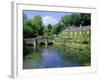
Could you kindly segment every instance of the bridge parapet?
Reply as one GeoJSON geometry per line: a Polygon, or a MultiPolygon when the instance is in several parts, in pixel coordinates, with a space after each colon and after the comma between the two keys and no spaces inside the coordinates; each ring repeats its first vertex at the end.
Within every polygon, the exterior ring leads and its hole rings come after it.
{"type": "Polygon", "coordinates": [[[33,44],[35,46],[38,44],[44,43],[47,47],[48,43],[53,42],[51,43],[55,43],[56,42],[52,39],[48,39],[43,37],[40,38],[40,37],[36,38],[30,38],[24,39],[25,43],[28,44],[33,44]]]}

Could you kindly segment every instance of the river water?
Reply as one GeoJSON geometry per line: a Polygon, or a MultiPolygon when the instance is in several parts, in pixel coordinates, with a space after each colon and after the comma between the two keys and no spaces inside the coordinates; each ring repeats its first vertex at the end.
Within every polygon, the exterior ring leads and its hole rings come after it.
{"type": "Polygon", "coordinates": [[[23,61],[23,69],[30,69],[45,68],[50,68],[65,67],[72,67],[83,66],[78,59],[77,55],[76,57],[77,53],[78,52],[74,53],[76,52],[72,50],[70,52],[69,48],[67,51],[67,48],[63,48],[60,46],[61,47],[55,46],[57,47],[53,46],[49,46],[47,47],[43,46],[39,46],[35,48],[32,46],[31,47],[27,47],[28,53],[28,54],[24,56],[23,61]]]}

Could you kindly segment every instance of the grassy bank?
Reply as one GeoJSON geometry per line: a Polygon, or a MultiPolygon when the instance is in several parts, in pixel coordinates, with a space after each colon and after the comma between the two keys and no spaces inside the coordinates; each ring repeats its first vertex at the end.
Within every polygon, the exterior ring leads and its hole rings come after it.
{"type": "Polygon", "coordinates": [[[57,39],[56,42],[55,46],[59,49],[60,53],[63,53],[61,54],[60,54],[63,58],[67,60],[67,59],[71,59],[72,60],[80,63],[85,66],[90,66],[91,64],[91,53],[90,42],[89,38],[90,40],[90,34],[84,33],[79,34],[79,31],[77,34],[77,38],[73,37],[72,36],[70,33],[67,33],[63,31],[63,32],[58,35],[59,37],[58,41],[57,39]],[[65,52],[60,52],[63,51],[65,52]]]}

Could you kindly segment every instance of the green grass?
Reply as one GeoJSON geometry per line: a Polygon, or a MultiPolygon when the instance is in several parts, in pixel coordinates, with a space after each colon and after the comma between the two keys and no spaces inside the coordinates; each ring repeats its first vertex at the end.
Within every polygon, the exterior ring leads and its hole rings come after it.
{"type": "Polygon", "coordinates": [[[91,55],[90,40],[89,39],[90,35],[85,33],[79,34],[81,33],[77,32],[77,37],[76,39],[74,35],[70,35],[72,34],[70,32],[66,32],[62,31],[58,36],[59,36],[59,39],[57,40],[55,45],[59,48],[59,51],[65,51],[60,53],[63,53],[59,55],[63,55],[61,56],[65,58],[63,59],[68,59],[68,58],[72,60],[77,62],[77,61],[81,63],[85,66],[90,66],[91,64],[91,55]],[[83,42],[88,42],[86,43],[81,43],[83,42]]]}

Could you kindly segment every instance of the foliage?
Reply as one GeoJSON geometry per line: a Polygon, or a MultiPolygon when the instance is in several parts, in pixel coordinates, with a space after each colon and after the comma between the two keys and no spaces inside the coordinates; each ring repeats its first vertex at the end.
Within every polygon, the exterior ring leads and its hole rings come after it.
{"type": "Polygon", "coordinates": [[[90,31],[87,35],[87,32],[83,32],[82,35],[81,33],[79,37],[81,38],[79,38],[81,42],[85,44],[90,43],[90,31]]]}
{"type": "Polygon", "coordinates": [[[44,31],[42,20],[43,19],[39,16],[35,16],[32,20],[32,25],[33,31],[34,35],[33,33],[34,37],[35,37],[39,35],[43,35],[43,29],[44,31]]]}
{"type": "Polygon", "coordinates": [[[47,26],[47,33],[49,37],[51,34],[52,26],[53,25],[49,24],[47,26]]]}
{"type": "Polygon", "coordinates": [[[62,17],[61,20],[62,23],[64,27],[66,27],[70,26],[70,22],[71,18],[69,15],[66,15],[62,17]]]}
{"type": "Polygon", "coordinates": [[[33,31],[32,27],[28,26],[24,26],[23,30],[24,36],[23,34],[24,38],[28,37],[32,37],[33,31]]]}
{"type": "Polygon", "coordinates": [[[59,34],[64,28],[61,23],[62,22],[58,22],[55,27],[55,34],[59,34]]]}
{"type": "Polygon", "coordinates": [[[91,23],[91,14],[87,13],[73,13],[70,15],[66,15],[62,17],[60,21],[63,25],[63,27],[67,27],[72,26],[79,27],[80,25],[85,26],[86,25],[90,25],[91,23]]]}
{"type": "Polygon", "coordinates": [[[80,23],[80,18],[81,18],[79,13],[73,13],[72,15],[71,13],[70,21],[70,25],[76,26],[80,26],[81,22],[80,23]]]}
{"type": "Polygon", "coordinates": [[[39,16],[35,16],[32,20],[28,20],[26,15],[24,13],[23,18],[24,20],[23,25],[24,23],[23,28],[24,38],[31,37],[35,37],[39,35],[43,35],[44,33],[44,26],[43,28],[42,18],[39,16]]]}
{"type": "Polygon", "coordinates": [[[23,16],[23,28],[24,38],[31,37],[36,37],[40,35],[43,36],[50,36],[54,34],[60,34],[65,28],[66,30],[66,27],[74,26],[75,27],[79,27],[80,25],[85,26],[86,25],[90,25],[91,23],[91,14],[89,13],[71,13],[73,14],[62,16],[62,17],[57,24],[53,25],[49,24],[47,26],[43,24],[42,19],[42,17],[38,15],[39,16],[34,16],[30,21],[28,18],[24,13],[23,16]]]}
{"type": "Polygon", "coordinates": [[[91,25],[91,14],[87,13],[82,13],[80,14],[81,20],[80,18],[81,22],[82,27],[83,26],[87,25],[91,25]]]}

